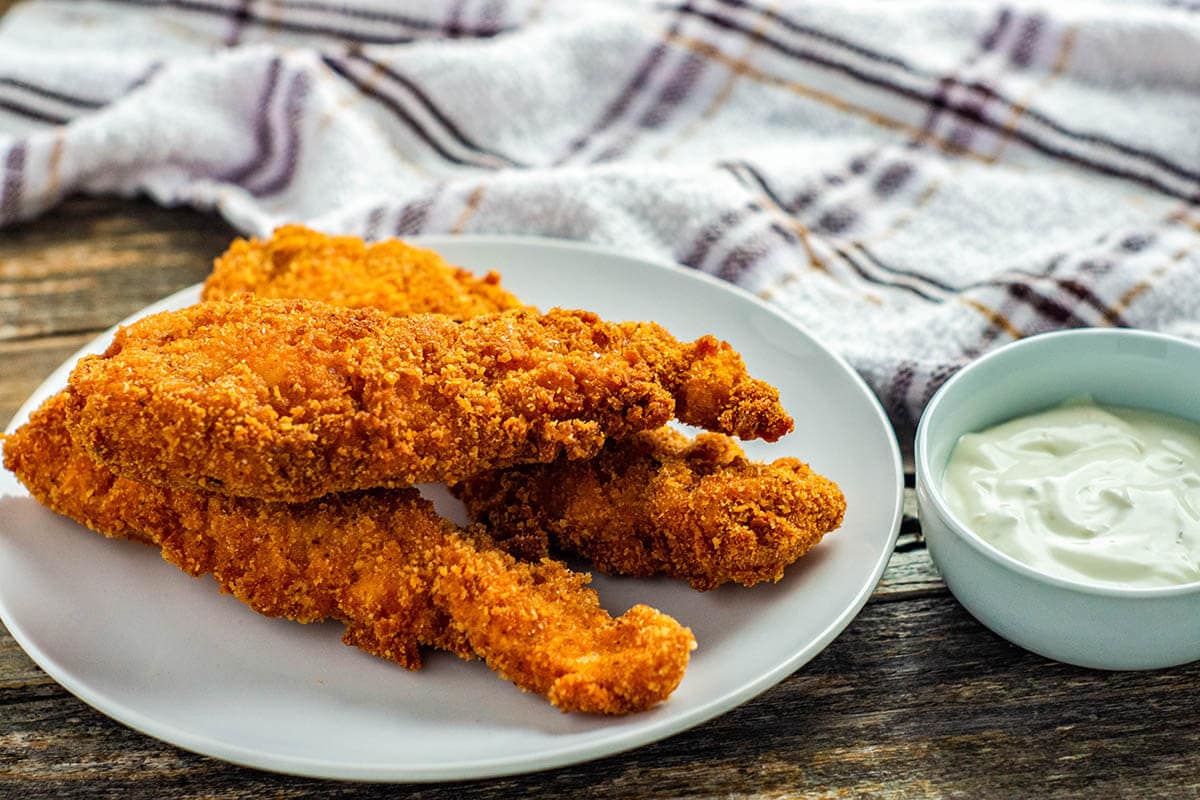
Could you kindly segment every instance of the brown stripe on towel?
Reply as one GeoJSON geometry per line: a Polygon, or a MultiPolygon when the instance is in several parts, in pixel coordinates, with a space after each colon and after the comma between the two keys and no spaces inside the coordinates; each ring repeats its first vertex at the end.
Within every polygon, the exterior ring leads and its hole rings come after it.
{"type": "Polygon", "coordinates": [[[454,234],[459,234],[463,232],[470,220],[478,210],[482,201],[485,191],[485,186],[482,182],[474,186],[464,202],[463,209],[455,223],[451,227],[450,232],[454,234]]]}
{"type": "Polygon", "coordinates": [[[241,35],[249,16],[250,5],[254,0],[239,0],[237,6],[229,10],[229,30],[225,38],[224,42],[227,47],[234,47],[240,43],[241,35]]]}
{"type": "MultiPolygon", "coordinates": [[[[453,18],[445,22],[432,20],[388,10],[356,9],[340,4],[302,0],[274,0],[263,13],[257,10],[255,4],[236,0],[225,2],[218,0],[104,0],[109,3],[138,6],[146,6],[189,14],[198,14],[229,19],[231,28],[225,39],[226,44],[239,44],[250,27],[283,31],[294,34],[311,36],[318,39],[365,44],[399,44],[421,39],[461,37],[487,38],[503,31],[503,26],[497,24],[495,14],[476,30],[453,18]],[[304,20],[296,19],[296,11],[306,15],[304,20]]],[[[437,4],[430,4],[429,8],[438,8],[437,4]]]]}
{"type": "MultiPolygon", "coordinates": [[[[479,144],[465,133],[460,126],[451,119],[413,79],[400,72],[398,68],[368,56],[360,49],[354,49],[349,56],[371,68],[374,74],[386,81],[394,83],[414,99],[418,105],[428,113],[456,143],[466,149],[495,159],[503,166],[525,166],[516,160],[479,144]]],[[[376,85],[376,90],[382,93],[382,88],[376,85]]]]}
{"type": "Polygon", "coordinates": [[[1115,313],[1123,313],[1141,296],[1148,290],[1170,270],[1184,259],[1188,255],[1197,251],[1197,247],[1185,247],[1177,250],[1169,260],[1156,269],[1144,280],[1133,286],[1118,300],[1113,309],[1115,313]]]}
{"type": "Polygon", "coordinates": [[[25,79],[17,79],[5,76],[0,78],[0,87],[10,87],[27,93],[81,109],[90,110],[98,109],[109,103],[110,99],[91,98],[65,92],[57,88],[50,88],[35,84],[25,79]]]}
{"type": "Polygon", "coordinates": [[[70,117],[40,109],[26,102],[17,101],[0,97],[0,110],[40,122],[56,125],[63,125],[69,121],[70,117]]]}
{"type": "Polygon", "coordinates": [[[254,150],[243,162],[222,172],[217,176],[220,180],[239,184],[261,168],[274,146],[274,131],[270,123],[270,109],[280,82],[282,63],[280,58],[276,57],[269,62],[265,73],[260,80],[262,86],[255,107],[256,111],[252,127],[254,143],[254,150]]]}
{"type": "Polygon", "coordinates": [[[1046,74],[1028,94],[1018,100],[1013,106],[1009,119],[1004,123],[997,147],[988,157],[991,162],[999,162],[1013,135],[1022,117],[1028,113],[1034,94],[1044,91],[1050,84],[1064,73],[1073,52],[1077,32],[1077,28],[1068,28],[1058,36],[1057,54],[1050,68],[1046,74]]]}
{"type": "MultiPolygon", "coordinates": [[[[1010,8],[1003,7],[998,10],[994,23],[985,33],[975,51],[959,66],[958,73],[965,73],[976,65],[980,59],[994,50],[1011,23],[1013,14],[1010,8]]],[[[938,79],[937,85],[930,104],[919,141],[935,131],[940,117],[947,107],[949,92],[961,82],[955,75],[945,75],[938,79]]]]}
{"type": "Polygon", "coordinates": [[[1013,47],[1009,55],[1012,64],[1023,68],[1028,67],[1033,63],[1036,46],[1046,24],[1046,17],[1039,13],[1035,13],[1030,16],[1026,17],[1022,24],[1013,47]]]}
{"type": "MultiPolygon", "coordinates": [[[[452,133],[449,142],[417,118],[409,98],[417,96],[416,105],[425,107],[420,94],[409,91],[402,97],[392,91],[394,86],[410,88],[396,79],[391,86],[385,83],[389,70],[380,63],[359,55],[337,56],[327,54],[322,56],[323,63],[363,95],[376,101],[392,113],[393,117],[444,160],[460,166],[471,166],[490,169],[498,169],[515,164],[513,160],[479,147],[464,137],[456,138],[452,133]],[[462,155],[455,149],[465,151],[462,155]]],[[[429,112],[435,121],[439,121],[439,115],[449,121],[444,114],[429,112]]],[[[402,77],[392,70],[393,79],[402,77]]],[[[426,111],[433,107],[431,100],[426,111]]]]}
{"type": "Polygon", "coordinates": [[[568,144],[565,152],[552,161],[553,165],[559,166],[572,160],[582,152],[598,137],[611,128],[628,113],[634,102],[650,84],[654,75],[663,65],[667,58],[672,41],[678,33],[682,17],[675,13],[665,34],[644,56],[625,85],[608,105],[597,120],[568,144]]]}
{"type": "Polygon", "coordinates": [[[101,98],[84,96],[37,84],[29,80],[0,76],[0,109],[31,120],[57,125],[64,125],[86,112],[98,110],[142,85],[162,64],[154,62],[151,70],[134,81],[130,85],[108,97],[101,98]]]}
{"type": "Polygon", "coordinates": [[[444,184],[439,183],[424,195],[413,200],[401,207],[394,228],[395,234],[400,236],[416,234],[423,229],[435,204],[444,190],[444,184]]]}
{"type": "MultiPolygon", "coordinates": [[[[1116,152],[1150,163],[1175,176],[1195,182],[1200,182],[1200,172],[1185,168],[1152,151],[1135,147],[1093,132],[1073,130],[1042,113],[1028,108],[1022,115],[1061,136],[1116,152]]],[[[899,58],[791,21],[778,12],[764,12],[770,17],[780,20],[788,31],[802,33],[814,39],[838,46],[841,50],[886,66],[898,68],[902,74],[929,79],[938,78],[937,74],[899,58]]],[[[962,83],[965,88],[985,96],[999,108],[1015,108],[1018,104],[1003,95],[987,84],[972,82],[962,83]]],[[[882,79],[881,87],[908,94],[908,89],[882,79]]],[[[752,5],[745,0],[719,0],[727,4],[745,8],[752,5]]],[[[1031,41],[1021,45],[1013,44],[1013,50],[1027,49],[1032,53],[1037,49],[1031,41]]],[[[830,68],[842,70],[848,66],[831,60],[830,68]]],[[[1022,24],[1022,30],[1033,27],[1040,28],[1044,23],[1040,22],[1035,26],[1022,24]]],[[[801,58],[805,53],[801,51],[789,54],[801,58]]],[[[869,83],[873,83],[869,76],[857,76],[869,83]]],[[[742,28],[742,32],[749,35],[755,33],[742,28]]],[[[922,95],[916,94],[913,99],[922,99],[922,95]]],[[[1053,48],[1043,48],[1049,53],[1053,48]]],[[[852,77],[856,76],[851,72],[847,72],[852,77]]]]}
{"type": "MultiPolygon", "coordinates": [[[[1021,124],[1012,130],[1012,138],[1035,151],[1099,173],[1137,183],[1171,197],[1187,200],[1200,199],[1200,175],[1171,162],[1159,155],[1093,133],[1074,131],[1030,109],[1021,114],[1021,124]],[[1097,150],[1121,154],[1138,163],[1132,164],[1106,158],[1106,154],[1097,150]],[[1092,145],[1089,151],[1080,144],[1092,145]]],[[[756,39],[768,48],[788,58],[834,71],[859,82],[925,105],[932,103],[933,98],[911,80],[929,75],[897,59],[888,59],[888,65],[895,73],[895,64],[904,65],[900,74],[889,74],[798,45],[783,41],[779,36],[750,29],[728,15],[700,10],[684,4],[678,10],[722,30],[756,39]]],[[[970,93],[970,99],[947,103],[947,110],[960,121],[1002,132],[1002,123],[983,111],[988,104],[1011,111],[1015,104],[996,89],[978,80],[963,85],[970,93]]],[[[856,107],[846,101],[795,81],[770,74],[759,68],[744,68],[746,74],[761,81],[787,87],[847,112],[855,113],[885,128],[911,132],[914,127],[891,117],[856,107]]],[[[689,38],[684,43],[711,57],[729,62],[730,58],[708,41],[689,38]]],[[[968,155],[953,138],[936,137],[932,140],[951,153],[968,155]]]]}
{"type": "Polygon", "coordinates": [[[979,344],[975,349],[980,352],[986,349],[985,345],[993,341],[1000,332],[1004,332],[1013,340],[1023,338],[1024,334],[1017,330],[1007,318],[999,311],[990,307],[975,299],[968,296],[960,296],[959,300],[967,306],[982,315],[990,326],[983,331],[979,344]]]}
{"type": "Polygon", "coordinates": [[[273,176],[257,181],[249,188],[252,194],[261,197],[281,192],[289,186],[295,175],[300,149],[302,145],[302,120],[303,108],[310,92],[310,80],[307,73],[298,72],[292,75],[284,97],[281,119],[278,126],[280,131],[279,139],[284,141],[276,160],[278,165],[273,176]]]}
{"type": "MultiPolygon", "coordinates": [[[[825,260],[818,255],[812,241],[812,234],[805,224],[788,212],[788,204],[777,195],[761,172],[746,161],[727,162],[721,165],[747,189],[759,195],[760,203],[759,207],[768,215],[783,223],[784,228],[792,231],[802,246],[810,268],[828,272],[825,260]]],[[[743,270],[750,264],[743,265],[743,270]]]]}
{"type": "Polygon", "coordinates": [[[761,212],[762,208],[757,202],[751,201],[739,207],[726,209],[721,212],[716,219],[703,226],[686,251],[677,249],[675,258],[678,262],[697,269],[703,270],[703,263],[711,250],[729,230],[741,224],[748,216],[761,212]]]}
{"type": "Polygon", "coordinates": [[[641,132],[661,128],[688,98],[709,62],[696,54],[683,53],[675,70],[659,91],[655,100],[634,123],[624,129],[616,139],[591,160],[596,164],[616,159],[628,150],[641,132]]]}
{"type": "Polygon", "coordinates": [[[3,182],[0,186],[0,224],[5,224],[16,220],[20,213],[24,174],[27,151],[27,142],[22,139],[16,139],[10,146],[4,160],[4,173],[3,182]]]}

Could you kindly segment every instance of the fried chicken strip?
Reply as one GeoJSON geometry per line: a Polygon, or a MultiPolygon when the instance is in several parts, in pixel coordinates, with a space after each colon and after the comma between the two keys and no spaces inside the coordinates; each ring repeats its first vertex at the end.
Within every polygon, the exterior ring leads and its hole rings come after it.
{"type": "Polygon", "coordinates": [[[472,648],[493,670],[526,690],[541,693],[561,709],[616,714],[645,710],[667,698],[680,683],[695,643],[694,635],[670,616],[639,603],[615,619],[600,607],[596,593],[585,586],[591,576],[570,571],[563,563],[546,558],[529,565],[494,547],[482,548],[460,536],[441,551],[436,592],[439,603],[449,612],[454,629],[461,631],[472,648]]]}
{"type": "Polygon", "coordinates": [[[203,300],[223,300],[244,292],[266,297],[312,299],[352,308],[370,307],[384,309],[397,316],[425,313],[442,313],[459,320],[484,314],[525,307],[517,298],[500,286],[500,276],[493,270],[480,279],[467,270],[448,264],[438,253],[394,239],[368,244],[355,237],[332,237],[296,224],[279,227],[269,239],[238,239],[214,262],[214,270],[205,283],[202,295],[203,300]]]}
{"type": "Polygon", "coordinates": [[[763,581],[777,581],[788,566],[841,524],[846,502],[838,486],[795,458],[781,458],[767,464],[748,460],[737,443],[721,435],[702,434],[694,440],[667,427],[611,442],[593,459],[521,466],[479,474],[451,488],[475,520],[485,524],[504,548],[526,559],[545,557],[550,545],[590,560],[602,572],[639,576],[666,575],[687,580],[694,589],[705,590],[730,582],[750,586],[763,581]]]}
{"type": "Polygon", "coordinates": [[[296,502],[340,491],[431,482],[456,482],[486,469],[594,455],[608,437],[621,438],[664,424],[674,413],[686,422],[746,437],[778,438],[792,428],[773,387],[749,377],[738,353],[710,336],[682,344],[654,323],[608,323],[585,311],[512,311],[457,323],[440,314],[395,318],[369,309],[346,309],[311,301],[263,299],[247,295],[151,316],[120,330],[104,355],[84,357],[71,374],[69,427],[77,442],[119,474],[157,484],[210,489],[233,495],[296,502]]]}
{"type": "MultiPolygon", "coordinates": [[[[445,314],[456,320],[517,308],[535,309],[499,287],[500,275],[492,270],[481,281],[465,270],[448,265],[437,253],[412,246],[395,239],[368,245],[356,237],[331,237],[295,224],[279,227],[269,240],[237,239],[214,263],[214,270],[205,283],[202,300],[223,300],[245,293],[271,298],[315,300],[346,308],[372,308],[398,318],[426,312],[445,314]]],[[[735,419],[738,415],[753,418],[751,403],[760,403],[759,416],[776,416],[775,424],[790,426],[772,405],[774,398],[750,399],[761,388],[754,384],[748,391],[737,385],[744,382],[744,368],[728,346],[706,336],[697,346],[718,351],[725,365],[720,376],[725,385],[716,382],[717,375],[706,375],[706,381],[678,380],[670,390],[686,408],[680,416],[717,421],[705,426],[730,432],[745,431],[743,438],[756,438],[760,435],[735,419]]],[[[670,367],[673,374],[685,373],[689,366],[684,359],[670,367]]],[[[696,360],[701,354],[684,351],[683,355],[696,360]]],[[[707,360],[699,369],[711,370],[707,360]]]]}
{"type": "MultiPolygon", "coordinates": [[[[607,443],[594,459],[519,466],[470,478],[455,489],[478,520],[486,522],[507,550],[525,558],[544,558],[551,546],[587,558],[604,572],[639,575],[665,574],[686,580],[699,590],[730,582],[747,585],[780,578],[784,569],[840,523],[845,502],[836,486],[792,458],[769,464],[750,463],[735,442],[723,436],[705,433],[694,442],[666,428],[607,443]]],[[[363,276],[351,269],[349,279],[341,258],[321,252],[329,237],[300,235],[297,228],[284,228],[272,240],[286,242],[293,261],[303,261],[303,270],[287,270],[286,279],[273,283],[262,266],[257,269],[259,283],[246,281],[238,288],[276,296],[304,297],[342,305],[371,305],[393,316],[405,316],[415,307],[432,307],[440,300],[425,293],[445,291],[436,282],[411,283],[400,293],[386,276],[363,276]]],[[[244,261],[245,245],[237,243],[219,260],[209,284],[221,283],[231,264],[244,261]]],[[[366,252],[362,244],[350,239],[345,246],[356,253],[366,252]]],[[[263,253],[274,245],[265,242],[254,252],[263,253]]]]}
{"type": "Polygon", "coordinates": [[[153,486],[116,476],[76,446],[65,427],[69,398],[65,393],[54,396],[4,443],[4,463],[45,506],[108,536],[143,541],[159,546],[165,558],[193,576],[212,574],[220,587],[262,614],[305,622],[334,618],[346,623],[345,642],[414,670],[421,666],[419,646],[430,645],[469,658],[476,654],[519,687],[544,694],[560,709],[615,714],[646,709],[667,697],[680,682],[695,642],[690,631],[659,611],[637,605],[615,620],[601,608],[586,576],[573,573],[556,561],[520,562],[495,548],[481,528],[464,531],[437,517],[431,505],[412,489],[358,492],[292,505],[153,486]]]}

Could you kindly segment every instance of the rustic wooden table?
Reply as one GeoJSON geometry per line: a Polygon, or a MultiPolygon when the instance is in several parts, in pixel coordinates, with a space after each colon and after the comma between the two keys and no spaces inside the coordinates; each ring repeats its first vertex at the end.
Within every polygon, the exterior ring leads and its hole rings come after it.
{"type": "MultiPolygon", "coordinates": [[[[0,626],[0,797],[377,797],[472,798],[495,797],[756,797],[807,796],[927,797],[1172,797],[1200,795],[1200,664],[1157,672],[1107,673],[1059,665],[1011,646],[979,625],[954,601],[932,568],[914,517],[911,493],[898,546],[878,589],[860,615],[829,648],[781,684],[724,716],[665,741],[598,761],[525,776],[457,784],[410,786],[369,786],[277,776],[198,756],[139,734],[93,711],[40,671],[0,626]]],[[[219,219],[189,211],[160,209],[144,202],[76,198],[34,222],[0,232],[0,425],[6,424],[27,395],[61,362],[95,334],[155,299],[202,279],[234,233],[219,219]]]]}

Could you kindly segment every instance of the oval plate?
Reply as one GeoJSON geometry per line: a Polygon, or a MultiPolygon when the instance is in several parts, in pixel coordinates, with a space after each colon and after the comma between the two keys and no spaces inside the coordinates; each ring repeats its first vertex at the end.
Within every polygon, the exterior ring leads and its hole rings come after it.
{"type": "MultiPolygon", "coordinates": [[[[38,506],[8,472],[0,472],[0,617],[24,650],[52,677],[91,706],[137,730],[187,749],[248,766],[305,776],[376,781],[440,781],[507,775],[581,762],[657,740],[709,720],[768,689],[814,657],[847,626],[873,592],[893,549],[901,517],[903,474],[895,436],[872,392],[848,365],[783,314],[741,290],[694,271],[568,242],[494,237],[432,237],[416,241],[475,271],[499,269],[506,287],[537,306],[586,307],[609,319],[656,320],[684,340],[712,332],[742,352],[753,375],[778,385],[783,404],[796,419],[796,431],[776,443],[748,442],[746,450],[756,459],[796,456],[839,483],[848,501],[844,525],[791,568],[780,583],[699,593],[676,581],[594,577],[603,605],[616,614],[639,602],[659,608],[692,628],[699,644],[684,680],[669,701],[650,711],[621,718],[561,714],[541,697],[522,693],[478,663],[432,652],[423,671],[411,673],[341,644],[339,624],[302,625],[261,617],[217,590],[209,578],[189,579],[145,545],[106,539],[38,506]]],[[[14,417],[13,429],[66,381],[74,357],[51,376],[14,417]]],[[[191,287],[145,309],[136,316],[194,303],[200,287],[191,287]]],[[[435,500],[448,516],[462,516],[444,492],[435,500]]],[[[80,351],[99,352],[110,342],[111,330],[80,351]]]]}

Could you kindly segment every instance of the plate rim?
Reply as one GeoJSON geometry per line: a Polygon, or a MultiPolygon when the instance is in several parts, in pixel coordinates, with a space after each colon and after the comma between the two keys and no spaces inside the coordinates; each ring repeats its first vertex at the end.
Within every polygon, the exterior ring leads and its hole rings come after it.
{"type": "MultiPolygon", "coordinates": [[[[183,730],[172,724],[154,720],[138,710],[87,686],[43,651],[13,618],[0,593],[0,619],[23,651],[60,686],[102,714],[145,735],[183,749],[245,767],[301,777],[346,780],[370,783],[433,783],[504,777],[575,765],[624,752],[674,736],[713,719],[745,703],[778,684],[825,650],[860,613],[882,578],[895,547],[902,520],[905,472],[896,433],[873,390],[852,366],[797,319],[741,287],[669,260],[627,252],[611,246],[551,237],[493,234],[431,234],[404,238],[410,244],[435,250],[449,245],[514,246],[556,250],[568,255],[581,252],[665,269],[688,280],[697,280],[746,300],[802,333],[826,356],[833,359],[861,392],[884,431],[896,493],[889,514],[891,528],[884,548],[854,599],[810,643],[754,679],[698,705],[631,731],[620,730],[544,753],[477,759],[442,765],[391,763],[386,766],[267,753],[183,730]]],[[[175,304],[200,290],[198,282],[142,307],[94,337],[56,367],[17,410],[5,430],[10,434],[60,384],[81,355],[92,351],[121,326],[175,304]]]]}

